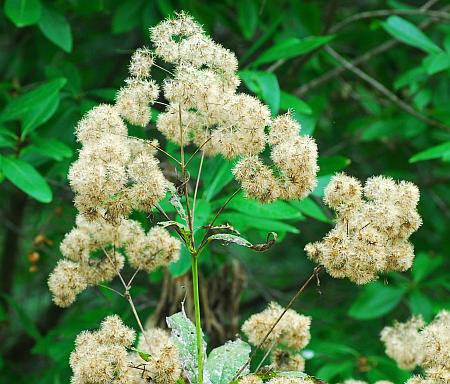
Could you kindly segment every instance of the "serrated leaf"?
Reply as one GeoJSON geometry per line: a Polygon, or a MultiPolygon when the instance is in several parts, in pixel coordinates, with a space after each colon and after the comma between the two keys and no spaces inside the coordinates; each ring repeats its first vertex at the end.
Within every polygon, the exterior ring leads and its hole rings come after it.
{"type": "Polygon", "coordinates": [[[288,59],[302,55],[320,47],[334,39],[334,35],[326,35],[324,36],[311,36],[303,39],[293,38],[287,38],[269,48],[260,55],[252,65],[258,65],[271,62],[282,59],[288,59]]]}
{"type": "Polygon", "coordinates": [[[385,285],[380,282],[373,282],[363,287],[359,295],[352,305],[348,312],[349,316],[357,319],[366,320],[380,317],[395,308],[403,297],[406,291],[406,288],[385,285]]]}
{"type": "Polygon", "coordinates": [[[409,159],[409,163],[414,163],[420,161],[442,158],[449,155],[450,153],[450,141],[438,145],[430,148],[429,148],[416,154],[409,159]]]}
{"type": "Polygon", "coordinates": [[[38,24],[39,28],[46,37],[53,43],[61,48],[67,52],[72,52],[72,36],[71,29],[70,25],[67,20],[63,15],[56,11],[43,6],[41,18],[40,17],[38,24]]]}
{"type": "Polygon", "coordinates": [[[390,35],[406,44],[420,49],[428,53],[438,53],[443,51],[434,42],[412,23],[400,17],[396,16],[390,16],[386,22],[382,22],[381,25],[390,35]]]}
{"type": "MultiPolygon", "coordinates": [[[[212,383],[215,384],[228,384],[248,359],[251,351],[251,348],[249,344],[239,339],[235,341],[229,341],[225,344],[212,350],[208,358],[206,366],[212,383]]],[[[242,374],[244,375],[248,373],[248,367],[242,374]]]]}
{"type": "MultiPolygon", "coordinates": [[[[171,335],[177,347],[182,365],[188,379],[191,384],[196,384],[198,381],[198,362],[197,355],[196,332],[195,326],[186,316],[183,312],[179,312],[166,318],[167,325],[171,330],[171,335]]],[[[202,337],[203,359],[204,361],[203,368],[206,364],[206,344],[202,333],[202,337]]],[[[205,383],[210,383],[208,372],[205,368],[204,370],[203,377],[205,383]]]]}
{"type": "Polygon", "coordinates": [[[11,157],[4,157],[2,160],[2,169],[6,178],[24,192],[40,202],[47,203],[52,200],[52,192],[47,182],[33,166],[22,160],[11,157]]]}
{"type": "Polygon", "coordinates": [[[4,11],[8,18],[18,27],[22,27],[34,24],[39,20],[41,16],[42,8],[41,4],[39,0],[6,0],[4,4],[4,11]]]}

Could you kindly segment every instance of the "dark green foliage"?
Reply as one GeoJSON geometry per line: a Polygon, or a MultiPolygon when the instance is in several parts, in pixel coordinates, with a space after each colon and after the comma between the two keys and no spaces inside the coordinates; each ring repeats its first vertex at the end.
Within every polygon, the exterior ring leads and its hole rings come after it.
{"type": "MultiPolygon", "coordinates": [[[[284,305],[313,269],[302,250],[306,243],[318,240],[332,227],[332,214],[320,200],[325,186],[334,172],[345,171],[361,179],[380,174],[413,181],[421,190],[420,212],[425,223],[413,238],[417,254],[412,272],[389,274],[363,287],[320,274],[320,288],[310,287],[295,306],[299,311],[312,316],[312,341],[307,347],[314,355],[306,364],[308,374],[333,383],[352,377],[372,381],[384,379],[401,384],[411,374],[400,370],[384,353],[378,333],[395,319],[405,320],[412,314],[422,314],[427,321],[448,304],[450,234],[450,39],[449,8],[446,1],[435,1],[432,14],[403,11],[420,9],[424,2],[373,1],[359,2],[275,0],[204,1],[172,0],[144,1],[81,0],[63,1],[35,0],[5,0],[0,18],[0,214],[2,225],[0,232],[0,288],[0,381],[18,383],[67,383],[70,377],[68,361],[75,337],[81,330],[96,328],[106,314],[119,313],[127,324],[136,326],[125,300],[104,288],[91,289],[82,294],[72,307],[63,311],[52,305],[46,284],[47,276],[60,256],[58,244],[74,223],[75,212],[66,176],[69,165],[78,155],[73,133],[76,122],[94,105],[113,101],[116,90],[123,84],[131,52],[142,45],[149,45],[148,28],[178,10],[185,10],[198,19],[214,39],[238,54],[243,91],[254,93],[269,105],[273,114],[290,110],[302,126],[302,133],[315,136],[320,152],[319,186],[307,200],[262,205],[237,195],[216,224],[229,223],[253,244],[265,243],[268,231],[278,232],[278,243],[265,253],[256,253],[232,244],[222,248],[217,240],[199,259],[205,275],[220,267],[227,259],[236,258],[246,267],[249,281],[242,297],[242,320],[264,307],[270,298],[284,305]],[[327,45],[344,57],[348,64],[333,59],[327,45]],[[354,15],[381,9],[390,11],[359,18],[354,15]],[[366,77],[354,70],[355,65],[366,77]]],[[[205,160],[196,209],[196,226],[206,225],[230,194],[238,187],[230,173],[234,163],[218,158],[205,160]]],[[[146,276],[140,273],[132,290],[143,319],[153,312],[160,290],[161,270],[146,276]]],[[[189,255],[184,248],[180,261],[168,268],[175,277],[185,273],[190,267],[189,255]]],[[[132,135],[164,141],[154,128],[154,118],[149,129],[130,127],[132,135]]],[[[191,179],[195,181],[200,162],[198,157],[192,162],[191,179]]],[[[175,208],[164,200],[163,209],[175,215],[175,208]]],[[[178,157],[178,148],[169,144],[169,152],[178,157]]]]}

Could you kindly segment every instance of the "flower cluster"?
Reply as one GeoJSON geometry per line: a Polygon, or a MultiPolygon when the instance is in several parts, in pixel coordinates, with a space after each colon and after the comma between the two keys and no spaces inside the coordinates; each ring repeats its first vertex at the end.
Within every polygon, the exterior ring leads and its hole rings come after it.
{"type": "MultiPolygon", "coordinates": [[[[262,345],[263,348],[273,350],[271,357],[273,368],[280,371],[303,371],[305,363],[303,358],[300,354],[292,353],[293,350],[298,352],[306,346],[310,340],[310,330],[311,318],[307,316],[301,315],[289,308],[262,345]]],[[[267,309],[257,314],[251,316],[242,326],[242,330],[246,335],[250,343],[257,346],[263,342],[264,338],[280,315],[283,311],[283,307],[272,301],[267,309]]]]}
{"type": "Polygon", "coordinates": [[[245,195],[265,203],[274,201],[279,198],[284,199],[302,199],[312,192],[316,184],[316,174],[318,170],[317,161],[317,146],[313,138],[306,136],[299,136],[300,126],[289,112],[272,120],[267,142],[271,145],[271,156],[276,172],[262,161],[257,155],[244,157],[237,164],[233,171],[237,180],[241,182],[245,195]]]}
{"type": "Polygon", "coordinates": [[[388,356],[394,359],[401,368],[412,370],[417,366],[424,368],[425,374],[425,378],[417,376],[410,379],[406,384],[444,384],[450,382],[450,312],[442,309],[431,323],[426,326],[420,317],[414,317],[405,323],[396,323],[391,327],[385,327],[381,333],[381,340],[384,342],[388,356]]]}
{"type": "Polygon", "coordinates": [[[130,354],[132,361],[132,365],[134,369],[130,370],[128,376],[127,384],[144,384],[150,382],[157,384],[174,384],[181,375],[181,364],[179,358],[178,350],[167,332],[161,329],[154,328],[145,331],[145,336],[141,333],[137,349],[141,353],[143,352],[149,354],[148,362],[144,363],[138,352],[130,354]]]}
{"type": "Polygon", "coordinates": [[[55,303],[62,307],[67,307],[75,301],[77,295],[87,287],[95,285],[112,280],[124,266],[125,258],[118,248],[123,248],[128,256],[128,260],[132,267],[150,272],[159,266],[164,266],[179,258],[180,242],[169,234],[167,230],[159,227],[152,228],[146,235],[139,222],[123,218],[118,226],[109,223],[102,219],[88,221],[80,214],[76,221],[77,226],[67,234],[61,244],[60,248],[65,259],[60,260],[51,274],[48,283],[55,303]]]}
{"type": "Polygon", "coordinates": [[[72,188],[75,193],[75,207],[88,219],[102,218],[109,222],[118,222],[129,215],[132,209],[148,211],[165,196],[168,183],[158,166],[158,161],[154,156],[154,147],[158,143],[148,143],[127,137],[127,127],[121,118],[117,106],[101,105],[92,109],[79,123],[76,129],[77,140],[82,144],[78,160],[73,163],[70,169],[68,177],[72,188]]]}
{"type": "Polygon", "coordinates": [[[72,384],[100,384],[125,383],[129,373],[127,348],[133,345],[135,338],[135,332],[131,329],[125,326],[117,315],[106,317],[101,325],[100,330],[91,332],[85,331],[78,335],[75,342],[75,348],[70,357],[70,365],[73,371],[72,384]]]}
{"type": "Polygon", "coordinates": [[[357,179],[343,174],[338,174],[332,178],[325,190],[324,202],[337,212],[336,225],[324,238],[321,242],[307,244],[305,250],[311,259],[323,265],[331,276],[338,278],[347,278],[358,284],[364,284],[377,278],[379,272],[404,271],[411,267],[414,256],[413,246],[408,240],[410,235],[421,226],[421,219],[416,209],[419,198],[418,188],[412,183],[403,181],[396,183],[393,179],[381,176],[369,178],[363,187],[357,179]]]}
{"type": "Polygon", "coordinates": [[[158,116],[157,127],[168,139],[181,145],[192,143],[201,148],[209,155],[220,154],[227,158],[244,157],[234,170],[235,177],[240,181],[247,196],[267,202],[280,198],[287,199],[300,199],[310,193],[316,184],[317,162],[317,147],[313,139],[307,136],[299,137],[300,125],[288,114],[272,119],[269,109],[253,96],[235,92],[240,80],[237,76],[237,61],[235,55],[206,36],[201,26],[190,17],[181,13],[177,18],[165,21],[151,29],[151,38],[155,48],[156,55],[174,66],[173,78],[166,79],[163,89],[165,98],[170,102],[166,111],[158,116]],[[258,157],[268,142],[272,147],[271,158],[280,176],[276,176],[271,168],[265,165],[258,157]],[[265,129],[270,126],[270,135],[265,134],[265,129]]]}

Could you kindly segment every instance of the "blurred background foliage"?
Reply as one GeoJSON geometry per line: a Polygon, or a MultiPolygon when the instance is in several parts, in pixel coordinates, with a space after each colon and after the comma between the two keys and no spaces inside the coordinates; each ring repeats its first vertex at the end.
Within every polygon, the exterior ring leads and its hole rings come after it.
{"type": "MultiPolygon", "coordinates": [[[[314,268],[302,250],[307,242],[318,240],[332,227],[332,213],[321,202],[322,191],[333,173],[343,170],[362,179],[379,173],[415,182],[421,189],[420,211],[425,224],[413,237],[417,255],[412,271],[389,274],[364,288],[321,274],[319,288],[311,286],[296,304],[296,309],[313,317],[311,342],[306,351],[308,373],[333,383],[352,377],[372,381],[384,378],[401,384],[411,373],[400,370],[384,353],[378,334],[385,325],[421,313],[427,321],[449,303],[450,199],[450,5],[448,1],[388,1],[210,0],[80,0],[60,1],[38,0],[5,0],[0,18],[0,197],[1,205],[0,258],[0,382],[67,383],[70,375],[68,359],[76,335],[83,329],[95,328],[106,314],[119,313],[129,325],[135,325],[125,300],[103,288],[87,290],[70,309],[62,310],[52,305],[45,279],[60,256],[58,246],[62,236],[73,227],[75,212],[66,176],[69,165],[78,155],[73,130],[80,117],[93,106],[111,101],[127,75],[127,65],[132,51],[143,45],[149,45],[148,28],[180,9],[191,13],[217,41],[238,54],[243,90],[257,95],[276,113],[292,109],[304,133],[315,136],[320,152],[319,185],[310,198],[300,202],[278,202],[264,206],[238,196],[220,219],[229,222],[253,242],[264,242],[268,231],[278,232],[281,241],[267,253],[256,254],[231,246],[214,248],[201,258],[202,275],[220,279],[214,274],[231,260],[238,260],[245,276],[240,305],[240,322],[274,299],[283,305],[314,268]]],[[[195,223],[203,225],[237,186],[229,173],[233,163],[218,159],[206,159],[195,223]]],[[[133,290],[142,317],[152,314],[159,299],[164,272],[158,271],[148,276],[139,275],[133,290]]],[[[189,260],[183,252],[180,261],[170,267],[172,277],[182,276],[189,268],[189,260]]],[[[131,134],[163,140],[154,128],[154,121],[145,129],[130,127],[131,134]]],[[[168,175],[174,165],[162,160],[168,175]]],[[[169,144],[169,152],[176,154],[178,148],[169,144]]],[[[194,180],[198,158],[191,172],[194,180]]],[[[153,223],[157,218],[139,218],[153,223]]]]}

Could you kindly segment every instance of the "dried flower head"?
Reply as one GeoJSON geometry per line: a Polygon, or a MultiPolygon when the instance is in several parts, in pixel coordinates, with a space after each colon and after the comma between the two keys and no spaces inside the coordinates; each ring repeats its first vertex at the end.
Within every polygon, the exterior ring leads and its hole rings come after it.
{"type": "Polygon", "coordinates": [[[425,325],[421,316],[413,317],[405,323],[396,322],[393,326],[384,328],[381,333],[381,340],[385,345],[387,355],[396,361],[399,367],[406,370],[413,370],[417,365],[421,365],[424,357],[424,352],[422,346],[422,338],[420,331],[425,325]]]}
{"type": "Polygon", "coordinates": [[[305,367],[305,361],[303,357],[299,354],[293,354],[283,349],[277,349],[272,352],[271,357],[272,366],[274,370],[279,371],[304,371],[305,367]]]}
{"type": "MultiPolygon", "coordinates": [[[[274,345],[278,344],[291,349],[299,350],[305,347],[310,342],[310,328],[311,318],[307,316],[301,315],[291,309],[289,309],[272,331],[262,346],[267,349],[274,345]]],[[[256,346],[262,342],[265,336],[283,311],[283,307],[272,301],[267,309],[257,314],[251,316],[242,326],[242,330],[247,336],[250,343],[256,346]]]]}
{"type": "Polygon", "coordinates": [[[133,330],[125,326],[117,315],[106,317],[103,322],[99,331],[89,332],[83,332],[79,334],[75,342],[75,348],[70,357],[70,365],[73,371],[72,384],[102,384],[121,383],[125,382],[129,369],[126,348],[131,346],[134,342],[135,334],[133,330]]]}
{"type": "Polygon", "coordinates": [[[136,50],[133,54],[130,63],[129,68],[129,72],[132,77],[138,79],[142,80],[150,77],[150,70],[154,63],[154,55],[147,47],[143,47],[136,50]]]}
{"type": "Polygon", "coordinates": [[[151,381],[157,384],[174,384],[181,375],[181,363],[179,359],[178,351],[175,345],[171,340],[168,333],[161,329],[155,328],[145,330],[145,336],[141,335],[137,349],[150,355],[150,359],[146,362],[141,359],[137,353],[132,356],[133,367],[130,371],[128,377],[129,382],[138,384],[139,383],[143,384],[151,381]]]}
{"type": "Polygon", "coordinates": [[[364,284],[376,279],[381,272],[398,271],[404,271],[411,267],[414,256],[413,246],[409,241],[409,236],[421,226],[421,219],[416,209],[419,193],[417,188],[413,183],[403,181],[397,184],[393,179],[379,176],[368,179],[363,189],[365,201],[362,197],[361,188],[359,181],[344,174],[337,174],[330,182],[325,191],[324,201],[337,212],[336,225],[324,238],[321,242],[307,244],[305,250],[311,259],[323,265],[331,276],[338,278],[347,278],[358,284],[364,284]]]}

